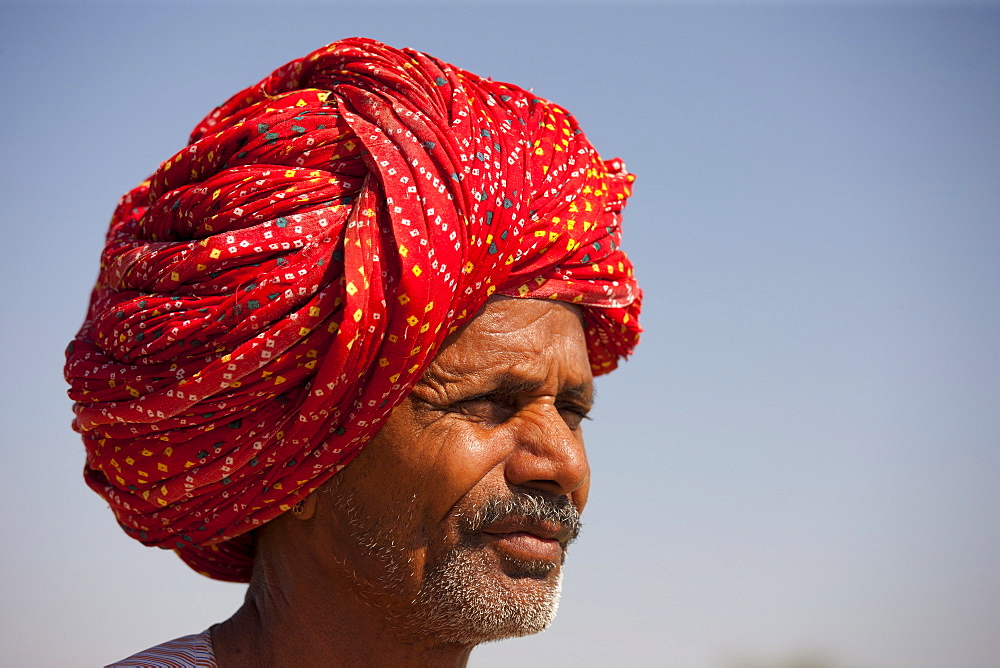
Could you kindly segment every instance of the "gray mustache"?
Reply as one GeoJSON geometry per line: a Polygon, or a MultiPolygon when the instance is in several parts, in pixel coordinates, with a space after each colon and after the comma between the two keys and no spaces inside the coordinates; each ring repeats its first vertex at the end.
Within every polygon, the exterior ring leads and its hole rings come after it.
{"type": "Polygon", "coordinates": [[[509,497],[493,497],[477,510],[468,522],[468,528],[475,532],[486,526],[498,523],[512,516],[540,523],[556,523],[560,525],[567,536],[566,544],[573,542],[578,536],[582,526],[579,513],[567,496],[553,497],[530,491],[520,491],[509,497]]]}

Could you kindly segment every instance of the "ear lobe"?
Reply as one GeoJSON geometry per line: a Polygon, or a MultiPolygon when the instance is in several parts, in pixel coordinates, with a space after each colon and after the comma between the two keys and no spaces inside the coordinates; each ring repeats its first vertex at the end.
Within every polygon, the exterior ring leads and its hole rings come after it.
{"type": "Polygon", "coordinates": [[[309,520],[315,515],[317,504],[316,492],[314,492],[294,505],[289,513],[294,518],[300,520],[309,520]]]}

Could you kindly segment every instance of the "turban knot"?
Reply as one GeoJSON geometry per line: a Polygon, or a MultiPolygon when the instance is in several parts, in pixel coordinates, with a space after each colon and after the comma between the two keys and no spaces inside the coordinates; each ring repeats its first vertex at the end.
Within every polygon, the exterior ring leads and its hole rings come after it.
{"type": "Polygon", "coordinates": [[[602,161],[567,111],[512,85],[487,80],[421,53],[358,38],[337,42],[282,67],[224,103],[196,126],[189,143],[122,199],[112,219],[86,321],[67,351],[66,376],[75,405],[75,423],[87,446],[86,482],[107,500],[125,531],[146,544],[175,549],[188,564],[212,578],[245,582],[252,563],[252,530],[290,508],[351,461],[408,392],[450,334],[475,315],[491,295],[560,300],[582,306],[590,359],[595,375],[611,370],[637,343],[640,296],[629,261],[620,250],[620,216],[633,180],[619,160],[602,161]]]}

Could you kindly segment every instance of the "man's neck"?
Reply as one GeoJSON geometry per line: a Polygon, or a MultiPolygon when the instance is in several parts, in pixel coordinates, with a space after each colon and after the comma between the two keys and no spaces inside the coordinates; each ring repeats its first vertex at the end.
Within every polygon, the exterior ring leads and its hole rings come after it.
{"type": "Polygon", "coordinates": [[[410,637],[394,620],[395,615],[373,602],[367,601],[347,588],[332,588],[327,581],[322,589],[297,586],[272,572],[275,577],[255,577],[243,606],[228,620],[212,628],[212,641],[218,668],[300,668],[304,666],[352,666],[432,667],[449,668],[465,666],[473,646],[435,643],[421,638],[410,637]]]}

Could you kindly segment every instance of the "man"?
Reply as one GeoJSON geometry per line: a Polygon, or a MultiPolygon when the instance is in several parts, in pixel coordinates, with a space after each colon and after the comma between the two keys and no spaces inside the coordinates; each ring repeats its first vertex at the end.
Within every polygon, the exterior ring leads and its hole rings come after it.
{"type": "Polygon", "coordinates": [[[638,340],[639,293],[620,243],[619,215],[632,180],[619,161],[601,161],[568,112],[511,85],[486,80],[417,52],[352,38],[328,46],[283,67],[214,110],[196,129],[189,144],[123,199],[113,219],[87,321],[68,351],[66,373],[88,455],[85,479],[108,501],[125,531],[147,544],[174,549],[185,562],[208,577],[251,583],[245,605],[230,620],[207,631],[150,650],[117,665],[156,665],[153,657],[183,657],[187,665],[463,665],[476,643],[543,630],[555,613],[566,547],[577,533],[590,479],[579,426],[592,404],[592,375],[610,371],[638,340]]]}

